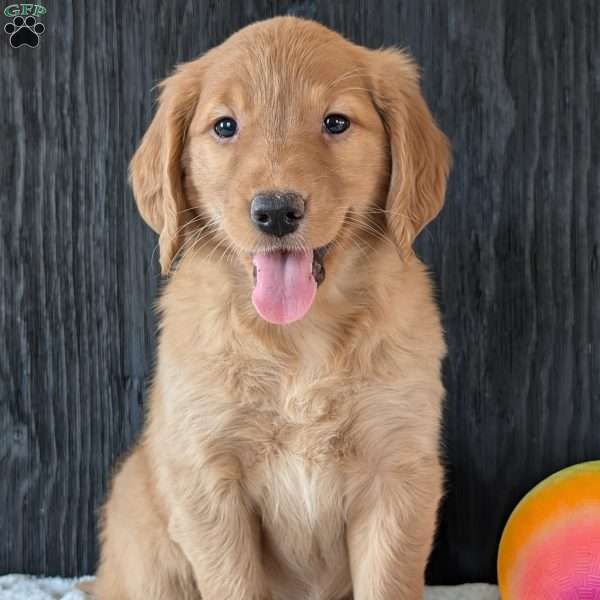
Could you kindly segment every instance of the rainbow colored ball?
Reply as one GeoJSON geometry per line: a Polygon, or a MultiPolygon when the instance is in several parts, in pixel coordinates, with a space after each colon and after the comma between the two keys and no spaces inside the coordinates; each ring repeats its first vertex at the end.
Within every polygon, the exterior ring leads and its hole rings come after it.
{"type": "Polygon", "coordinates": [[[519,503],[508,520],[501,539],[498,556],[498,575],[501,600],[600,600],[600,461],[593,461],[569,467],[551,476],[532,489],[519,503]]]}

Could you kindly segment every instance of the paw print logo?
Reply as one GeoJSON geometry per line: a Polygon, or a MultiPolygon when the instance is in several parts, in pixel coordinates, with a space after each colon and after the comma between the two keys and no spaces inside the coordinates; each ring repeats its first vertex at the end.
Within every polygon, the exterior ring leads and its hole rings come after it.
{"type": "Polygon", "coordinates": [[[42,23],[37,21],[35,17],[30,15],[24,19],[20,16],[16,16],[13,21],[6,24],[4,28],[5,32],[10,35],[10,45],[15,48],[25,45],[34,48],[38,46],[39,42],[39,36],[44,33],[45,28],[42,23]]]}

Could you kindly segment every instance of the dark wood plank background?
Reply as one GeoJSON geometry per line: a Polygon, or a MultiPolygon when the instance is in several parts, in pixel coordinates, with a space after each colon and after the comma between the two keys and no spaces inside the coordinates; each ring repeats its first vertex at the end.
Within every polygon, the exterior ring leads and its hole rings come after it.
{"type": "Polygon", "coordinates": [[[47,2],[46,29],[38,48],[11,48],[3,31],[0,40],[0,468],[0,571],[74,575],[93,571],[97,557],[94,511],[103,497],[110,467],[139,431],[143,415],[144,383],[152,368],[155,326],[152,305],[159,283],[154,237],[137,215],[126,181],[126,165],[153,112],[152,86],[179,61],[191,59],[250,21],[289,12],[317,19],[364,45],[406,45],[422,65],[426,97],[454,147],[454,164],[445,211],[418,241],[419,252],[435,273],[450,351],[445,371],[448,394],[445,434],[449,479],[440,532],[429,573],[430,582],[494,581],[496,546],[505,520],[519,497],[541,478],[566,465],[600,456],[600,3],[596,0],[451,0],[339,0],[326,2],[109,0],[101,2],[47,2]]]}

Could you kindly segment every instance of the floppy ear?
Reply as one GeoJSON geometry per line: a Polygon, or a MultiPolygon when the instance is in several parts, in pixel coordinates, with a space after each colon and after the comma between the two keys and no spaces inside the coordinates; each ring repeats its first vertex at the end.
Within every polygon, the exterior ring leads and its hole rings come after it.
{"type": "Polygon", "coordinates": [[[198,60],[178,67],[175,73],[163,81],[160,85],[159,107],[152,121],[130,163],[129,175],[139,212],[146,223],[159,234],[161,272],[167,274],[174,257],[181,246],[183,238],[183,227],[189,218],[189,213],[183,189],[181,161],[187,130],[191,121],[200,91],[200,80],[202,69],[198,60]]]}
{"type": "Polygon", "coordinates": [[[404,52],[394,49],[371,51],[371,68],[369,69],[374,102],[382,118],[388,136],[391,153],[391,174],[386,209],[387,224],[402,254],[407,255],[412,252],[412,243],[418,234],[438,213],[443,205],[450,162],[449,141],[436,125],[421,93],[417,68],[412,59],[404,52]]]}

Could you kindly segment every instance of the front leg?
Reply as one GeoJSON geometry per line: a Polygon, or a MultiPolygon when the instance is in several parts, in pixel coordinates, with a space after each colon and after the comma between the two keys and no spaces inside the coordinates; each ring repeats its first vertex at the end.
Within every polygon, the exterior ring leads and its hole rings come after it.
{"type": "Polygon", "coordinates": [[[180,492],[173,500],[169,531],[172,538],[179,544],[191,565],[203,600],[267,600],[271,598],[263,571],[260,538],[260,527],[258,516],[251,509],[243,493],[237,460],[233,457],[221,457],[202,469],[203,477],[191,480],[186,478],[178,484],[180,492]]]}
{"type": "Polygon", "coordinates": [[[424,574],[436,526],[437,510],[442,488],[442,471],[436,458],[423,460],[392,470],[383,469],[363,472],[356,482],[355,494],[349,507],[347,536],[355,600],[422,600],[424,591],[424,574]]]}

